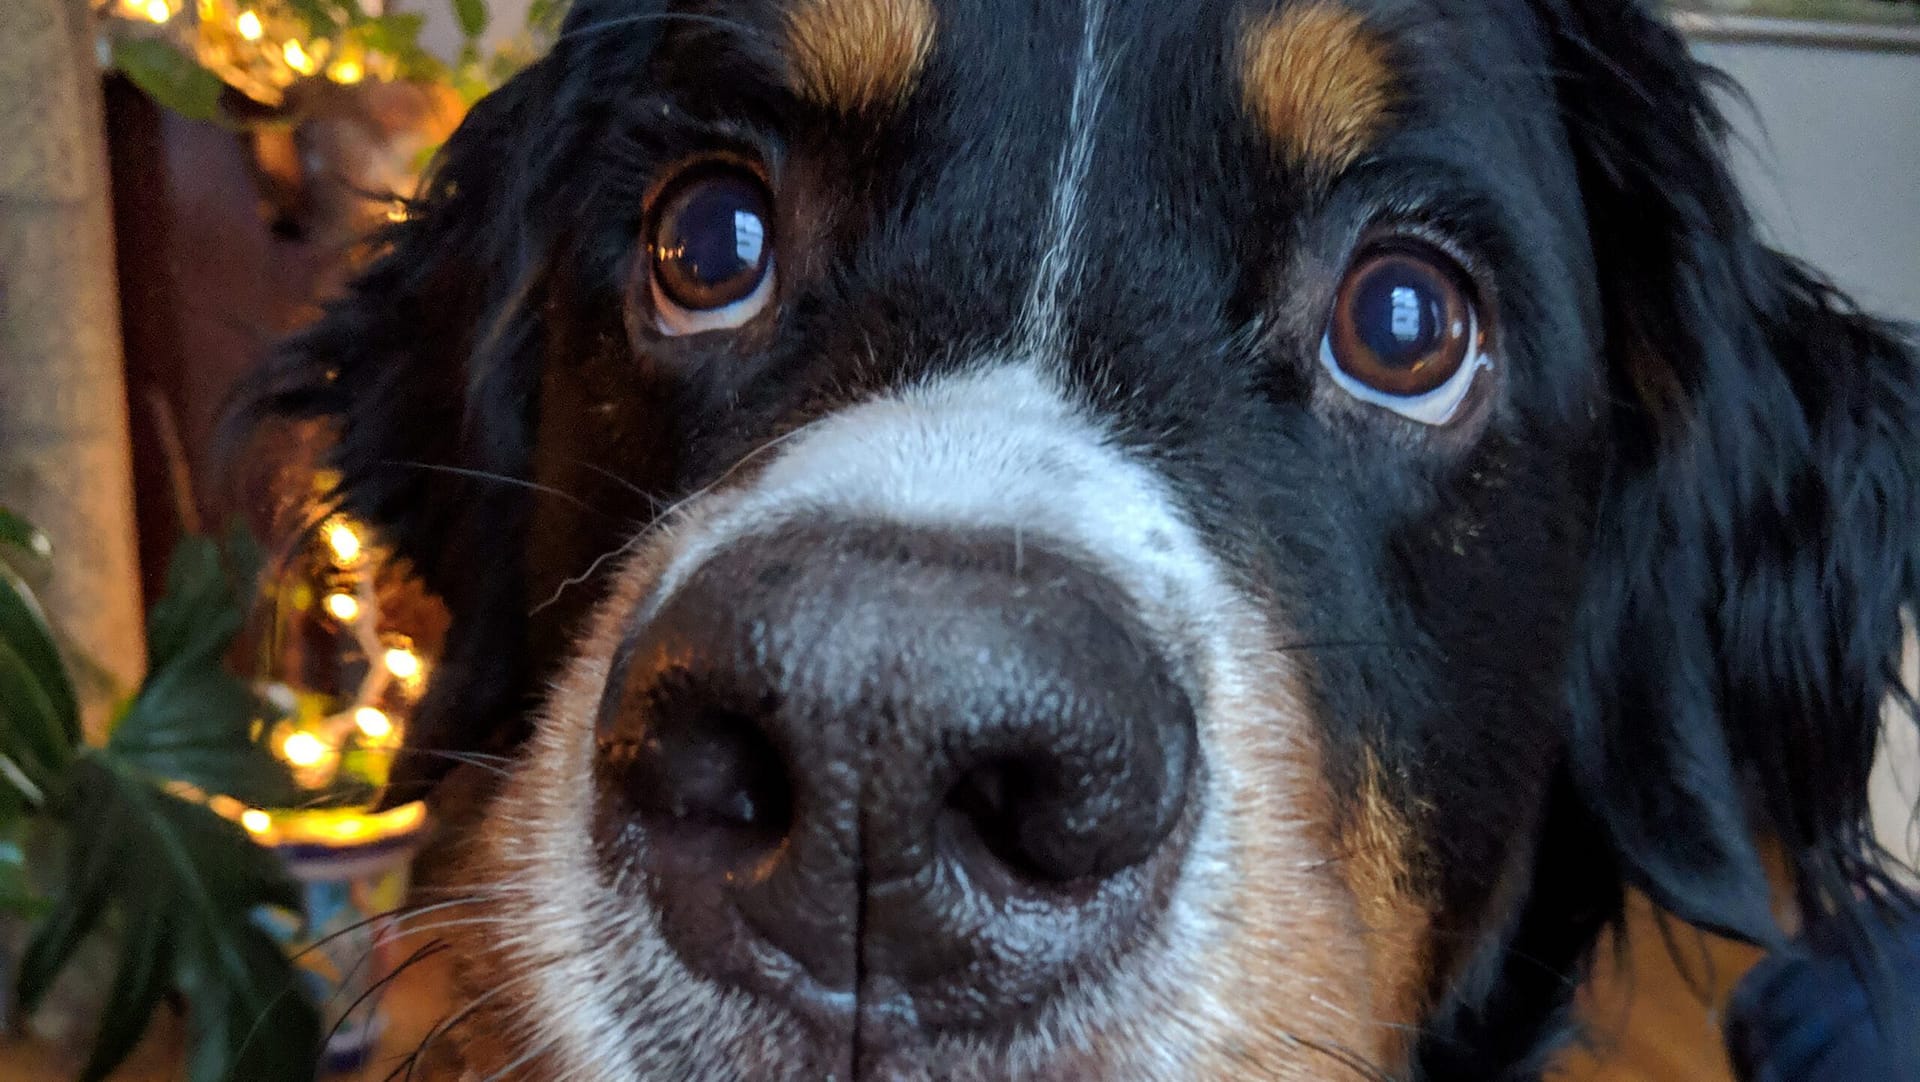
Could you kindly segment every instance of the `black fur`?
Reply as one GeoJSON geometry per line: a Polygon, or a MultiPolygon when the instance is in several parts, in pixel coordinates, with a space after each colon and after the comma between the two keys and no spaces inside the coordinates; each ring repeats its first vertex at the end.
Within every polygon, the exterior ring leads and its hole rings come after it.
{"type": "MultiPolygon", "coordinates": [[[[1159,465],[1221,552],[1312,642],[1383,645],[1313,649],[1333,789],[1351,796],[1366,755],[1379,761],[1423,844],[1419,887],[1435,916],[1430,1011],[1410,1069],[1424,1079],[1533,1079],[1563,1036],[1571,988],[1630,886],[1701,928],[1776,946],[1763,844],[1784,857],[1800,909],[1826,918],[1866,966],[1876,908],[1903,908],[1865,825],[1866,783],[1907,608],[1920,598],[1920,370],[1901,330],[1857,313],[1812,273],[1762,244],[1723,161],[1713,76],[1641,5],[1607,0],[1361,3],[1396,42],[1409,92],[1391,139],[1326,189],[1273,164],[1230,98],[1233,4],[1114,4],[1112,36],[1129,47],[1085,209],[1096,265],[1072,318],[1067,373],[1079,393],[1159,465]],[[1499,310],[1508,381],[1482,437],[1436,452],[1309,408],[1319,311],[1354,236],[1383,222],[1434,230],[1462,249],[1499,310]]],[[[996,19],[952,18],[906,116],[848,123],[779,90],[772,0],[679,5],[602,0],[578,4],[554,53],[479,106],[442,154],[424,194],[343,299],[272,362],[250,410],[336,419],[347,504],[382,527],[454,612],[450,651],[409,739],[426,748],[511,748],[602,579],[594,560],[778,432],[986,344],[1019,303],[1060,127],[1065,6],[988,3],[996,19]],[[780,163],[784,230],[817,246],[794,266],[777,328],[721,344],[652,339],[625,317],[644,194],[662,171],[694,150],[718,148],[780,163]]],[[[405,764],[402,789],[431,783],[442,768],[426,757],[405,764]]]]}

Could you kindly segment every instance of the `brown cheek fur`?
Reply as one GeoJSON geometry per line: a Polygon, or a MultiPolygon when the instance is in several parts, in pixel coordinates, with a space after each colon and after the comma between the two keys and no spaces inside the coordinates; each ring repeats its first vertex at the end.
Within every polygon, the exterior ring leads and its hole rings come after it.
{"type": "Polygon", "coordinates": [[[787,15],[786,50],[796,91],[805,99],[849,114],[897,107],[914,86],[934,43],[936,20],[930,0],[802,0],[787,15]]]}
{"type": "Polygon", "coordinates": [[[1419,892],[1417,872],[1421,846],[1402,809],[1390,795],[1389,782],[1377,757],[1368,751],[1363,764],[1361,788],[1344,820],[1339,846],[1343,867],[1370,945],[1369,976],[1375,1008],[1384,1016],[1412,1024],[1425,1011],[1430,958],[1427,949],[1434,916],[1419,892]]]}
{"type": "MultiPolygon", "coordinates": [[[[1232,923],[1201,968],[1224,971],[1220,994],[1238,1006],[1240,1030],[1213,1044],[1219,1053],[1204,1060],[1197,1077],[1305,1080],[1345,1076],[1357,1060],[1391,1071],[1402,1065],[1424,976],[1420,946],[1428,924],[1424,914],[1389,890],[1394,860],[1357,859],[1351,829],[1342,830],[1317,739],[1318,725],[1302,706],[1312,700],[1299,673],[1283,667],[1252,709],[1227,709],[1208,752],[1210,762],[1237,764],[1226,831],[1234,863],[1232,890],[1220,903],[1232,923]]],[[[1376,818],[1371,826],[1397,845],[1404,837],[1396,822],[1376,818]]]]}
{"type": "Polygon", "coordinates": [[[1289,163],[1320,176],[1330,176],[1350,166],[1379,138],[1389,119],[1396,91],[1387,45],[1358,14],[1327,0],[1309,0],[1254,20],[1243,35],[1241,55],[1241,90],[1247,111],[1263,133],[1289,163]]]}

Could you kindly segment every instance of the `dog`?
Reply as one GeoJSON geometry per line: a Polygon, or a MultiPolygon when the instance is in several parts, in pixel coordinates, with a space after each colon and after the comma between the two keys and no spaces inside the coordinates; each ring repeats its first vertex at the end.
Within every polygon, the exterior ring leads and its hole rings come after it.
{"type": "Polygon", "coordinates": [[[551,53],[477,105],[348,290],[268,364],[251,409],[333,423],[345,506],[374,523],[451,609],[451,636],[394,784],[419,793],[467,752],[509,755],[441,904],[465,997],[436,1038],[474,1079],[1535,1079],[1568,1036],[1571,992],[1630,889],[1691,926],[1767,947],[1786,941],[1777,911],[1862,930],[1900,903],[1866,823],[1866,785],[1907,607],[1920,597],[1920,370],[1910,340],[1762,241],[1724,162],[1715,81],[1654,12],[1627,0],[685,0],[577,0],[551,53]]]}

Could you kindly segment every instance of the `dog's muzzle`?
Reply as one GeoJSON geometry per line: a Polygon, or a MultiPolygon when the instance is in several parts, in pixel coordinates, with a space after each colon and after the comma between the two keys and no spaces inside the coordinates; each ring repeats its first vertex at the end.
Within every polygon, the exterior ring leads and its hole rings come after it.
{"type": "Polygon", "coordinates": [[[736,540],[709,557],[665,598],[642,605],[617,658],[598,716],[596,848],[613,884],[654,913],[664,937],[689,969],[791,1009],[797,1017],[875,1048],[903,1044],[932,1032],[985,1031],[1017,1021],[1067,985],[1092,982],[1150,930],[1170,894],[1196,813],[1189,800],[1199,770],[1191,680],[1152,643],[1119,586],[1078,559],[1013,535],[811,520],[736,540]]]}

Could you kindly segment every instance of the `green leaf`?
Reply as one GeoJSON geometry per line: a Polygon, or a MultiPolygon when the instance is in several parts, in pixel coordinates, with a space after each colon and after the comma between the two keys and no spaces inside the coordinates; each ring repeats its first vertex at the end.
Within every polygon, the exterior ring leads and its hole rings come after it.
{"type": "Polygon", "coordinates": [[[17,514],[0,506],[0,545],[15,547],[31,553],[38,558],[45,559],[51,555],[52,549],[46,536],[17,514]]]}
{"type": "Polygon", "coordinates": [[[101,1013],[101,1020],[87,1064],[81,1074],[81,1082],[102,1082],[132,1051],[148,1027],[153,1011],[162,1001],[167,990],[167,976],[174,950],[166,912],[156,906],[126,906],[127,919],[122,930],[121,955],[110,995],[101,1013]]]}
{"type": "Polygon", "coordinates": [[[0,640],[12,648],[41,687],[59,723],[62,735],[69,746],[77,745],[81,737],[78,707],[73,688],[43,611],[26,583],[5,566],[0,566],[0,640]]]}
{"type": "Polygon", "coordinates": [[[224,85],[217,75],[199,65],[196,60],[163,41],[153,38],[125,37],[115,41],[112,56],[113,66],[122,72],[156,102],[188,118],[213,121],[223,119],[219,104],[224,85]]]}
{"type": "Polygon", "coordinates": [[[243,520],[237,517],[228,523],[222,549],[230,580],[235,586],[236,602],[243,606],[252,600],[249,593],[259,585],[265,561],[265,552],[243,520]]]}
{"type": "Polygon", "coordinates": [[[370,18],[357,25],[353,32],[367,50],[388,56],[395,61],[398,76],[403,79],[430,82],[444,81],[447,76],[446,66],[419,44],[425,18],[417,13],[396,12],[370,18]]]}
{"type": "Polygon", "coordinates": [[[177,544],[170,563],[164,595],[154,605],[148,617],[148,671],[155,672],[175,663],[191,663],[219,657],[237,634],[244,619],[216,544],[208,537],[189,535],[177,544]]]}
{"type": "Polygon", "coordinates": [[[192,664],[176,663],[151,675],[110,737],[107,745],[118,761],[157,778],[187,782],[209,793],[228,794],[255,806],[285,806],[296,801],[296,787],[287,767],[253,736],[255,722],[268,716],[272,709],[240,681],[211,661],[192,664]]]}
{"type": "Polygon", "coordinates": [[[354,29],[366,48],[396,56],[420,48],[420,38],[425,22],[424,16],[417,13],[395,12],[369,18],[354,29]]]}
{"type": "Polygon", "coordinates": [[[164,989],[179,989],[187,999],[190,1020],[192,1079],[210,1082],[311,1082],[319,1043],[319,1020],[312,1003],[304,996],[295,966],[253,915],[262,906],[297,909],[301,895],[272,854],[254,844],[242,829],[202,805],[171,796],[114,761],[110,752],[93,752],[75,764],[73,792],[58,806],[72,836],[68,875],[52,915],[36,930],[21,966],[21,1000],[31,1010],[111,903],[121,915],[124,933],[118,977],[85,1078],[104,1078],[136,1041],[164,989]]]}
{"type": "Polygon", "coordinates": [[[451,74],[450,82],[457,95],[466,106],[470,108],[492,91],[492,87],[470,66],[465,66],[451,74]]]}
{"type": "Polygon", "coordinates": [[[475,39],[484,34],[490,20],[490,14],[487,0],[452,0],[453,9],[464,36],[469,39],[475,39]]]}
{"type": "Polygon", "coordinates": [[[19,965],[16,993],[25,1012],[31,1015],[88,934],[97,927],[113,895],[113,876],[117,860],[116,840],[127,830],[125,806],[112,800],[101,775],[82,762],[76,769],[71,790],[58,796],[55,814],[72,820],[84,814],[85,822],[69,822],[65,878],[56,891],[50,916],[33,931],[19,965]]]}
{"type": "Polygon", "coordinates": [[[527,10],[526,21],[528,28],[538,36],[544,36],[556,33],[564,20],[569,4],[568,0],[531,0],[527,10]]]}
{"type": "Polygon", "coordinates": [[[287,971],[287,976],[246,988],[227,985],[223,1014],[210,1011],[196,1017],[220,1018],[220,1025],[199,1032],[198,1046],[190,1056],[188,1077],[193,1082],[229,1082],[235,1078],[265,1082],[309,1082],[315,1072],[314,1061],[323,1041],[319,1015],[311,1005],[299,974],[286,965],[284,951],[263,932],[246,938],[241,944],[242,958],[261,971],[287,971]],[[231,1048],[230,1063],[223,1064],[213,1051],[231,1048]]]}
{"type": "Polygon", "coordinates": [[[340,14],[322,0],[288,0],[287,6],[305,25],[308,37],[319,38],[331,37],[341,26],[340,14]]]}
{"type": "Polygon", "coordinates": [[[73,749],[57,707],[33,669],[8,640],[0,640],[0,753],[9,757],[38,784],[43,784],[71,761],[73,749]]]}
{"type": "Polygon", "coordinates": [[[293,802],[295,787],[287,767],[254,739],[255,723],[272,715],[272,709],[225,668],[224,659],[241,626],[261,557],[250,536],[236,526],[223,550],[205,537],[187,537],[179,543],[170,566],[166,591],[148,618],[149,666],[147,678],[108,738],[108,747],[117,763],[155,777],[191,783],[206,792],[229,794],[249,803],[276,806],[293,802]]]}
{"type": "Polygon", "coordinates": [[[47,911],[48,902],[35,891],[27,872],[24,848],[17,839],[9,837],[0,841],[0,912],[24,918],[37,918],[47,911]]]}

